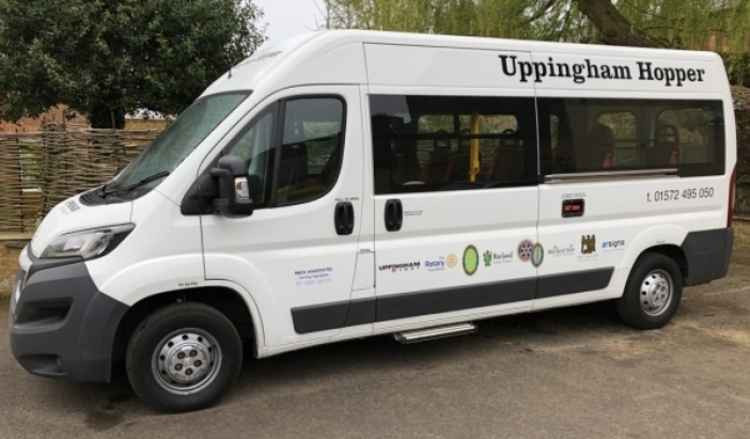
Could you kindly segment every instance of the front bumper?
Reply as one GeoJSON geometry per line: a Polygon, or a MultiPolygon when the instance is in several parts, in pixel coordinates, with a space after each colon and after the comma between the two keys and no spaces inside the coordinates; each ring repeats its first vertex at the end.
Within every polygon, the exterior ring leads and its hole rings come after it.
{"type": "Polygon", "coordinates": [[[129,307],[98,291],[82,260],[64,260],[51,263],[34,259],[28,273],[20,271],[17,276],[17,290],[11,298],[10,333],[11,350],[17,361],[30,373],[50,377],[58,377],[81,382],[108,382],[111,378],[113,347],[117,326],[129,307]]]}

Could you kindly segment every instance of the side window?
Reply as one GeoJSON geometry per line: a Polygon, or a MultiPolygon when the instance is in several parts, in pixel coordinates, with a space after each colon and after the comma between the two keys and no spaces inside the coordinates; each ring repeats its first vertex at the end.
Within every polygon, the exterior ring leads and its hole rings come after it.
{"type": "Polygon", "coordinates": [[[256,176],[260,185],[253,195],[259,207],[277,206],[301,203],[319,198],[330,190],[338,179],[343,152],[345,113],[344,101],[333,97],[301,97],[275,103],[255,118],[232,142],[225,152],[240,157],[248,162],[248,174],[256,176]],[[278,119],[280,113],[284,118],[278,119]]]}
{"type": "Polygon", "coordinates": [[[282,133],[282,140],[279,150],[278,172],[273,193],[273,202],[277,205],[300,203],[318,198],[329,191],[338,178],[343,151],[344,105],[340,99],[332,98],[298,98],[285,102],[285,115],[282,133]]]}
{"type": "Polygon", "coordinates": [[[619,112],[605,112],[600,114],[597,119],[597,124],[607,128],[607,133],[612,135],[611,155],[608,165],[611,167],[630,167],[637,166],[639,161],[639,156],[638,145],[639,147],[637,118],[635,114],[629,111],[621,111],[619,112]]]}
{"type": "Polygon", "coordinates": [[[725,147],[722,105],[721,101],[701,101],[553,98],[542,98],[538,100],[540,127],[540,150],[542,154],[542,170],[546,174],[618,171],[623,170],[677,169],[680,175],[719,175],[724,173],[725,147]]]}
{"type": "Polygon", "coordinates": [[[233,142],[225,152],[225,154],[234,155],[244,159],[248,164],[248,174],[258,176],[260,185],[255,191],[253,198],[257,206],[264,206],[267,202],[267,194],[270,183],[270,174],[273,146],[274,121],[278,106],[274,104],[254,119],[233,142]]]}
{"type": "Polygon", "coordinates": [[[478,189],[533,184],[536,180],[536,125],[533,100],[528,98],[463,97],[381,95],[373,95],[370,99],[372,124],[375,193],[380,194],[478,189]]]}
{"type": "Polygon", "coordinates": [[[723,171],[723,154],[717,154],[718,150],[724,151],[724,125],[720,106],[714,105],[706,105],[699,107],[687,105],[680,107],[667,109],[661,112],[658,117],[653,132],[653,140],[649,146],[654,152],[654,160],[674,166],[676,164],[690,173],[699,174],[710,172],[713,167],[723,171]]]}

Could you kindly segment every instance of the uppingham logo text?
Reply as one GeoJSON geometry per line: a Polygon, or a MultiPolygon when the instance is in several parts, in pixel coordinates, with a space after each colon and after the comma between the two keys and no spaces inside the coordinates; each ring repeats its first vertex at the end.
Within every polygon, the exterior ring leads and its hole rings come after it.
{"type": "Polygon", "coordinates": [[[537,83],[542,83],[545,78],[570,78],[575,84],[584,84],[588,79],[622,80],[655,81],[661,82],[667,87],[683,87],[685,83],[704,82],[705,69],[691,68],[661,67],[646,61],[637,61],[634,66],[624,65],[595,63],[586,57],[581,63],[556,62],[551,56],[545,61],[522,61],[517,59],[517,55],[498,55],[501,61],[503,75],[510,77],[520,76],[520,81],[525,83],[531,80],[537,83]]]}
{"type": "Polygon", "coordinates": [[[392,264],[387,264],[379,266],[379,271],[389,271],[393,272],[406,271],[410,271],[419,270],[421,266],[421,261],[415,261],[413,262],[402,263],[392,264]]]}

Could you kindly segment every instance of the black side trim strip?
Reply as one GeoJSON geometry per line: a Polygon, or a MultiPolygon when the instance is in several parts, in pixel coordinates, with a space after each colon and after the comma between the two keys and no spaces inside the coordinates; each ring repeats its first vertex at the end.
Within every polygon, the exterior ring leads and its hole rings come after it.
{"type": "Polygon", "coordinates": [[[571,273],[542,276],[538,277],[538,291],[537,298],[545,298],[582,292],[599,290],[606,288],[609,284],[615,268],[611,268],[585,270],[571,273]]]}
{"type": "Polygon", "coordinates": [[[434,314],[515,302],[534,299],[536,282],[534,278],[521,279],[469,286],[470,287],[449,288],[417,293],[407,293],[378,297],[376,318],[378,322],[430,314],[434,314]]]}
{"type": "Polygon", "coordinates": [[[424,292],[389,295],[376,298],[347,301],[301,307],[292,309],[292,315],[295,331],[301,334],[369,323],[490,306],[522,301],[597,290],[608,287],[615,268],[610,267],[563,274],[519,279],[462,287],[454,287],[424,292]]]}

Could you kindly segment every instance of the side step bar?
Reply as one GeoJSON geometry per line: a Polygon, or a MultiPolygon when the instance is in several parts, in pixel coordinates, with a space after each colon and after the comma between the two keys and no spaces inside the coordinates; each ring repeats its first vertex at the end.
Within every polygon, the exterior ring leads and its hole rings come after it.
{"type": "Polygon", "coordinates": [[[397,333],[394,334],[395,340],[403,344],[409,344],[438,339],[455,336],[463,335],[475,332],[477,328],[475,324],[467,322],[458,324],[434,327],[410,331],[397,333]]]}

